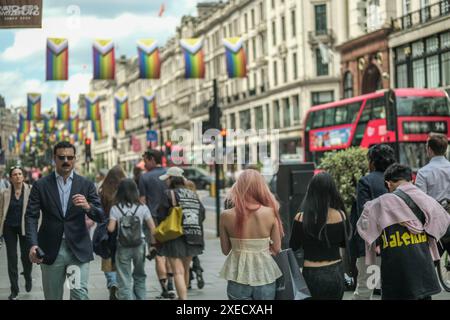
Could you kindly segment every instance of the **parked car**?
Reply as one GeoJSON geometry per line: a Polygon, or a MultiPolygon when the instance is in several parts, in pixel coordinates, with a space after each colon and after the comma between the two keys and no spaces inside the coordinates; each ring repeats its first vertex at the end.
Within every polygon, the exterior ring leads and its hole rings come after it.
{"type": "Polygon", "coordinates": [[[193,181],[195,184],[197,189],[201,190],[204,189],[209,189],[213,179],[212,178],[206,170],[200,168],[194,167],[187,167],[183,168],[184,172],[184,176],[189,180],[193,181]]]}

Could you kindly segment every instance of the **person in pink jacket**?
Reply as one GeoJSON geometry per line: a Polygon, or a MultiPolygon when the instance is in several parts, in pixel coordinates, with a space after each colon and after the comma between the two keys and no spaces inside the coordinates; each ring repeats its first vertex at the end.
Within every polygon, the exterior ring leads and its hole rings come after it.
{"type": "Polygon", "coordinates": [[[440,204],[411,183],[412,179],[412,172],[409,167],[399,164],[393,164],[383,174],[390,193],[385,194],[374,200],[366,203],[362,214],[357,223],[357,230],[359,234],[366,242],[366,264],[372,264],[376,253],[381,255],[381,287],[383,300],[397,299],[431,299],[431,295],[438,294],[441,290],[434,268],[434,261],[440,259],[436,243],[445,233],[450,223],[450,217],[440,204]],[[417,208],[415,214],[410,207],[398,194],[405,194],[417,208]]]}

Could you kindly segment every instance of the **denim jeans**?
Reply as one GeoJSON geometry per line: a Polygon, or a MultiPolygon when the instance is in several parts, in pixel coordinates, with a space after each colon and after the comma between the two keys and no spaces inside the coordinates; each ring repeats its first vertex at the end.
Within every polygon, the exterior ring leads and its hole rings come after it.
{"type": "Polygon", "coordinates": [[[303,267],[302,273],[312,296],[312,299],[317,300],[342,300],[345,288],[344,285],[344,274],[342,262],[337,263],[329,266],[319,267],[303,267]]]}
{"type": "Polygon", "coordinates": [[[107,283],[107,287],[109,290],[112,286],[116,286],[117,288],[117,276],[116,272],[104,272],[107,283]]]}
{"type": "Polygon", "coordinates": [[[257,286],[253,286],[237,283],[232,281],[228,281],[227,290],[227,295],[230,300],[274,300],[276,292],[276,282],[271,283],[266,285],[257,286]]]}
{"type": "Polygon", "coordinates": [[[146,284],[145,286],[146,274],[144,269],[145,261],[145,242],[136,247],[132,248],[123,247],[118,244],[117,246],[116,257],[115,261],[116,265],[118,285],[118,300],[145,300],[146,296],[146,284]],[[134,268],[132,271],[132,265],[133,264],[134,268]]]}

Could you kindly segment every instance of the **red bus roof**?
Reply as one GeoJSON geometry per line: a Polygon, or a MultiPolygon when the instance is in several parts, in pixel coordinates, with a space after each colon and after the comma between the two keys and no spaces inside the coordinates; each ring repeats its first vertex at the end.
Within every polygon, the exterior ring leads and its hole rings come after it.
{"type": "MultiPolygon", "coordinates": [[[[368,99],[378,98],[383,96],[387,90],[381,90],[376,92],[355,97],[332,102],[325,104],[312,107],[307,111],[309,113],[313,111],[316,111],[329,108],[336,107],[343,105],[350,104],[368,99]]],[[[425,89],[407,88],[402,89],[394,89],[395,95],[398,97],[414,96],[427,97],[442,97],[446,96],[446,92],[442,90],[432,89],[425,89]]]]}

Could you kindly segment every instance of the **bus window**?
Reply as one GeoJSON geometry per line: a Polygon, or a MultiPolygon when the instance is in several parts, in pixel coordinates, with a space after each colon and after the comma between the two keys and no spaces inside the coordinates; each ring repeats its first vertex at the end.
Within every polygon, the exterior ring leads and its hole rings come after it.
{"type": "Polygon", "coordinates": [[[352,143],[353,146],[360,146],[364,135],[367,124],[370,119],[371,115],[372,105],[368,99],[360,118],[357,126],[356,129],[352,143]]]}
{"type": "Polygon", "coordinates": [[[450,116],[450,106],[446,97],[397,97],[397,110],[398,116],[450,116]]]}
{"type": "Polygon", "coordinates": [[[353,124],[355,122],[360,111],[361,106],[361,102],[357,102],[357,103],[350,104],[348,107],[348,113],[349,119],[348,123],[352,123],[353,124]]]}
{"type": "Polygon", "coordinates": [[[336,125],[340,125],[349,123],[348,120],[348,106],[342,106],[337,108],[336,107],[335,119],[335,123],[336,125]]]}
{"type": "Polygon", "coordinates": [[[335,125],[335,112],[337,108],[330,108],[324,110],[324,127],[327,127],[335,125]]]}
{"type": "Polygon", "coordinates": [[[313,117],[314,119],[315,112],[310,112],[308,116],[307,123],[306,121],[306,126],[305,130],[307,131],[311,130],[313,122],[313,117]]]}
{"type": "Polygon", "coordinates": [[[386,111],[384,98],[378,98],[369,101],[371,104],[372,108],[372,112],[371,119],[385,119],[386,117],[386,111]]]}
{"type": "Polygon", "coordinates": [[[320,111],[316,111],[314,116],[313,123],[313,124],[312,128],[315,129],[315,128],[319,128],[323,127],[324,118],[325,110],[318,110],[320,111]]]}

